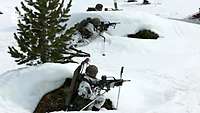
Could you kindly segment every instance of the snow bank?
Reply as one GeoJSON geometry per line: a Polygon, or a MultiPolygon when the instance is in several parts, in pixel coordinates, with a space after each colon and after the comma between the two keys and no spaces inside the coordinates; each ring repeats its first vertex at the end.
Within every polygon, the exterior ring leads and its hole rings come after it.
{"type": "MultiPolygon", "coordinates": [[[[200,30],[200,26],[195,24],[173,20],[166,19],[161,17],[152,15],[144,12],[139,12],[139,11],[132,13],[133,12],[119,11],[112,11],[108,12],[104,11],[106,12],[94,12],[76,13],[72,14],[72,15],[68,23],[69,23],[69,26],[71,26],[75,24],[88,17],[96,17],[101,19],[101,21],[112,22],[120,22],[120,24],[117,24],[114,30],[112,27],[109,28],[107,33],[111,35],[118,36],[125,36],[128,34],[132,34],[137,32],[142,29],[149,29],[159,34],[161,38],[174,38],[172,39],[179,38],[190,38],[194,35],[191,34],[199,34],[200,30]]],[[[193,37],[192,38],[194,38],[198,37],[197,36],[193,37]]]]}
{"type": "MultiPolygon", "coordinates": [[[[45,64],[43,65],[30,67],[18,69],[10,71],[7,72],[1,75],[0,82],[0,98],[1,100],[5,100],[5,102],[10,101],[8,102],[13,102],[13,104],[18,106],[28,111],[33,112],[33,111],[37,105],[37,104],[42,96],[46,93],[54,89],[59,87],[60,85],[64,83],[65,78],[70,77],[72,77],[72,73],[75,68],[76,65],[72,65],[50,64],[45,64]]],[[[0,104],[5,104],[4,101],[1,101],[0,104]]]]}
{"type": "MultiPolygon", "coordinates": [[[[148,12],[150,14],[156,15],[168,18],[177,18],[182,19],[198,11],[200,2],[199,0],[159,0],[148,0],[152,3],[149,5],[142,5],[140,4],[144,1],[142,0],[137,0],[137,2],[131,3],[124,2],[129,0],[117,0],[119,9],[123,9],[124,11],[133,13],[140,11],[148,12]]],[[[72,5],[73,6],[71,10],[73,13],[78,12],[86,12],[87,7],[93,7],[98,3],[100,3],[104,5],[104,8],[114,8],[114,5],[113,0],[100,0],[102,1],[96,0],[73,0],[72,5]]]]}

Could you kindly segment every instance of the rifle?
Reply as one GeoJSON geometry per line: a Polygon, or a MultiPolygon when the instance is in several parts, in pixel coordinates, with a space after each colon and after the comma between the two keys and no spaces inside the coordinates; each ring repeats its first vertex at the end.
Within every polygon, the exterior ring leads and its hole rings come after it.
{"type": "Polygon", "coordinates": [[[111,89],[109,88],[114,88],[116,86],[122,86],[123,82],[130,82],[131,80],[116,79],[113,77],[110,78],[112,79],[107,79],[108,77],[104,75],[105,76],[102,76],[100,81],[97,83],[97,85],[101,90],[105,90],[107,92],[111,89]]]}
{"type": "Polygon", "coordinates": [[[107,31],[110,26],[114,27],[112,28],[115,29],[116,25],[116,24],[120,24],[120,22],[101,22],[100,29],[99,27],[100,32],[107,31]]]}
{"type": "MultiPolygon", "coordinates": [[[[122,83],[125,82],[130,82],[130,80],[116,79],[114,77],[110,77],[113,78],[109,80],[107,79],[108,77],[104,75],[105,76],[102,76],[100,81],[97,82],[97,84],[93,84],[91,85],[98,86],[100,89],[98,93],[101,95],[102,95],[103,95],[110,90],[111,86],[113,88],[116,86],[122,86],[122,83]],[[100,94],[100,90],[105,90],[105,92],[104,92],[101,94],[100,94]]],[[[97,97],[88,104],[79,111],[82,111],[96,101],[97,97]]]]}

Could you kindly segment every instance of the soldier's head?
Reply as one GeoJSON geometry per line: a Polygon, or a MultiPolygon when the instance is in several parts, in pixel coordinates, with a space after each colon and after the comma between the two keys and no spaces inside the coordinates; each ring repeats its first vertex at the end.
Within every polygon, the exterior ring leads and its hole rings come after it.
{"type": "Polygon", "coordinates": [[[98,11],[102,11],[103,5],[101,4],[96,4],[95,9],[98,11]]]}
{"type": "Polygon", "coordinates": [[[94,65],[89,65],[86,69],[86,74],[91,77],[94,78],[96,78],[96,76],[98,72],[98,68],[94,65]]]}

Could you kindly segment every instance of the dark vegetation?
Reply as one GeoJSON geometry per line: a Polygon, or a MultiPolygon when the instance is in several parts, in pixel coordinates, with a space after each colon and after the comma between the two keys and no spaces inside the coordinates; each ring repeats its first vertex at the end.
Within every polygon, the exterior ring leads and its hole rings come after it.
{"type": "Polygon", "coordinates": [[[21,2],[21,10],[16,6],[16,10],[20,17],[17,24],[18,28],[16,33],[14,33],[14,37],[17,43],[17,47],[9,46],[9,52],[13,58],[14,57],[16,62],[20,65],[21,64],[34,65],[41,64],[49,62],[58,63],[72,63],[76,62],[71,58],[80,57],[87,56],[80,53],[80,51],[74,51],[68,43],[65,43],[70,40],[73,35],[75,31],[75,27],[73,27],[66,29],[67,25],[67,21],[69,20],[70,15],[68,14],[71,6],[72,0],[69,0],[67,7],[64,7],[64,0],[25,0],[25,2],[21,2]]]}

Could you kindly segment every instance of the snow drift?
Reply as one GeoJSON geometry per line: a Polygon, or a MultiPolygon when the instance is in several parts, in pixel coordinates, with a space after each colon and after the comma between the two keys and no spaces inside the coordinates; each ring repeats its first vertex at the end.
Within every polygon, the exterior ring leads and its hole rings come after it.
{"type": "MultiPolygon", "coordinates": [[[[74,69],[72,65],[68,70],[69,67],[65,65],[57,64],[45,64],[43,65],[38,66],[23,68],[10,71],[9,71],[1,75],[0,82],[1,90],[0,95],[0,99],[8,101],[16,105],[22,109],[24,109],[30,112],[34,112],[33,111],[37,105],[41,97],[46,93],[52,90],[57,88],[64,83],[65,78],[70,77],[72,77],[73,71],[70,69],[74,69]]],[[[4,104],[6,103],[1,103],[2,101],[0,103],[0,104],[4,104]]]]}

